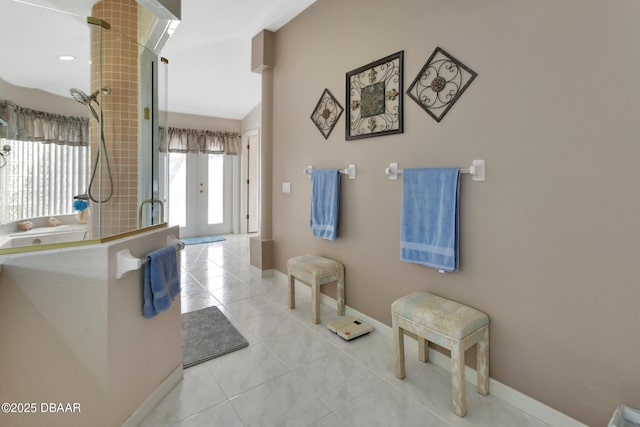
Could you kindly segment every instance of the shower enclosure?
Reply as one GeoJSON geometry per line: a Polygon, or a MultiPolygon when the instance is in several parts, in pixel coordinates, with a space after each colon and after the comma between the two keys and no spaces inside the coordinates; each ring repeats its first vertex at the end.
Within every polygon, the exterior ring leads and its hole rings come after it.
{"type": "MultiPolygon", "coordinates": [[[[83,68],[79,75],[69,71],[69,81],[61,82],[59,93],[43,92],[20,86],[19,82],[0,80],[0,99],[0,147],[5,147],[0,153],[0,250],[11,248],[12,234],[16,245],[42,245],[47,239],[22,239],[20,224],[31,223],[33,230],[51,228],[51,222],[60,221],[62,225],[86,223],[87,233],[81,234],[87,239],[101,239],[165,222],[168,210],[164,208],[167,201],[166,165],[160,161],[160,136],[167,128],[167,83],[168,61],[146,46],[159,47],[155,27],[135,24],[133,29],[120,22],[113,27],[106,20],[90,17],[81,23],[76,18],[66,24],[58,22],[68,17],[42,10],[51,14],[51,31],[28,32],[36,46],[39,38],[55,38],[60,26],[82,26],[80,43],[85,45],[71,67],[83,68]],[[70,142],[57,135],[50,137],[46,133],[63,120],[86,121],[79,137],[70,142]],[[32,126],[24,126],[33,117],[41,122],[32,126]]],[[[42,67],[43,81],[47,78],[46,67],[42,67]]],[[[101,13],[99,2],[92,12],[101,13]]],[[[67,42],[61,33],[61,43],[67,42]]],[[[69,237],[77,239],[77,232],[69,237]]],[[[138,14],[145,14],[139,7],[138,14]]]]}
{"type": "MultiPolygon", "coordinates": [[[[12,38],[32,40],[34,50],[49,43],[47,39],[79,26],[82,36],[68,34],[58,46],[72,47],[80,41],[87,51],[75,50],[76,64],[55,62],[60,52],[34,52],[42,78],[59,83],[49,92],[27,88],[18,73],[11,73],[10,64],[0,62],[0,114],[8,124],[0,128],[0,147],[10,144],[6,166],[0,168],[0,188],[20,179],[18,191],[0,201],[0,209],[5,208],[4,200],[10,201],[18,219],[0,224],[0,231],[14,233],[32,247],[0,249],[0,334],[2,338],[0,395],[11,402],[71,402],[82,410],[71,413],[40,411],[26,415],[0,413],[0,425],[24,426],[45,425],[121,427],[138,426],[151,408],[182,378],[180,335],[180,303],[150,321],[143,317],[143,275],[141,269],[119,276],[123,251],[141,258],[179,238],[178,227],[147,227],[138,231],[138,207],[144,199],[162,199],[164,190],[157,160],[159,148],[157,137],[163,119],[158,104],[166,106],[166,91],[157,89],[163,73],[159,58],[149,47],[162,46],[157,37],[165,37],[168,24],[157,17],[168,9],[158,7],[153,16],[146,14],[141,2],[130,0],[97,1],[90,9],[99,19],[80,18],[77,14],[61,13],[38,7],[29,2],[3,2],[2,21],[13,13],[25,22],[23,34],[19,28],[12,32],[12,38]],[[47,245],[39,232],[47,228],[58,230],[69,228],[66,222],[88,227],[92,240],[47,245]],[[87,203],[89,214],[85,225],[66,211],[74,200],[87,203]],[[54,79],[56,67],[63,67],[60,80],[54,79]],[[74,73],[74,66],[83,68],[79,74],[74,73]]],[[[158,206],[145,204],[144,225],[163,220],[158,206]]],[[[51,0],[46,3],[63,8],[84,3],[65,0],[51,0]]]]}

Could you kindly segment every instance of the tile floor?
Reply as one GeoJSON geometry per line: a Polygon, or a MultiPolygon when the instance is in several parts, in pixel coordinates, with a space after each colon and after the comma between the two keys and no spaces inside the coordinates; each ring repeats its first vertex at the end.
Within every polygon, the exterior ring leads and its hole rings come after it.
{"type": "Polygon", "coordinates": [[[286,280],[277,277],[261,278],[249,268],[249,235],[227,235],[224,242],[187,246],[182,252],[182,313],[217,305],[250,343],[248,347],[184,370],[183,379],[144,420],[141,427],[252,426],[338,427],[347,426],[528,426],[537,427],[547,425],[493,396],[484,397],[476,393],[473,385],[467,383],[468,415],[461,420],[450,411],[451,390],[449,372],[437,366],[418,362],[415,341],[406,342],[407,377],[403,381],[395,378],[392,339],[375,332],[349,342],[343,341],[328,330],[325,325],[338,317],[334,308],[325,305],[321,307],[322,324],[316,325],[311,322],[310,293],[296,292],[296,310],[289,310],[286,280]]]}

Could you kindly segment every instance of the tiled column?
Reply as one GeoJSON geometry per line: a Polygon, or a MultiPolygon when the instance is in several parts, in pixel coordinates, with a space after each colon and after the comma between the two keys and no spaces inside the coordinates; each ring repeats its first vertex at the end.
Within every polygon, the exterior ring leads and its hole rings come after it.
{"type": "MultiPolygon", "coordinates": [[[[139,126],[139,65],[139,47],[137,43],[138,13],[138,5],[135,0],[103,0],[95,4],[92,10],[92,16],[104,20],[112,26],[110,30],[92,31],[92,92],[105,88],[110,88],[110,94],[100,94],[98,99],[102,107],[104,136],[106,152],[101,152],[102,180],[98,179],[98,171],[92,191],[95,199],[106,200],[110,194],[112,185],[113,193],[109,200],[103,202],[99,208],[97,203],[91,202],[91,220],[93,237],[98,237],[98,226],[102,229],[102,237],[137,229],[137,201],[139,126]],[[111,185],[107,163],[107,156],[111,172],[111,185]],[[102,36],[102,49],[100,49],[100,32],[102,36]],[[101,209],[101,221],[97,216],[101,209]],[[98,190],[102,184],[102,193],[98,190]]],[[[97,124],[93,122],[91,130],[92,169],[101,139],[97,124]]]]}

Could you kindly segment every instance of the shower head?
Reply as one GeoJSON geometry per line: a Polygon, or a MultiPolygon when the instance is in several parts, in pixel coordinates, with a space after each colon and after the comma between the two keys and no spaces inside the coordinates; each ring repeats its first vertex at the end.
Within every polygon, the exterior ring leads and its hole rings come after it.
{"type": "Polygon", "coordinates": [[[99,104],[97,100],[97,96],[101,91],[103,95],[107,95],[111,93],[111,87],[107,87],[105,88],[101,88],[95,91],[90,95],[88,95],[80,89],[75,88],[71,88],[69,92],[72,97],[78,102],[84,104],[88,104],[93,101],[99,104]]]}
{"type": "Polygon", "coordinates": [[[81,90],[76,88],[71,88],[69,92],[73,99],[82,104],[87,106],[93,117],[98,121],[99,121],[98,115],[92,106],[91,101],[97,102],[96,98],[100,90],[94,92],[90,96],[81,90]]]}
{"type": "Polygon", "coordinates": [[[73,99],[82,104],[88,105],[92,100],[94,100],[97,95],[98,91],[94,92],[90,97],[86,93],[79,89],[75,88],[71,88],[69,92],[73,99]]]}

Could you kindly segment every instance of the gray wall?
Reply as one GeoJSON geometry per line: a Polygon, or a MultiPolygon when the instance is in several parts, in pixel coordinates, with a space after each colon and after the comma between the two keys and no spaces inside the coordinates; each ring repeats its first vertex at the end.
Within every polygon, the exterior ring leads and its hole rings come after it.
{"type": "MultiPolygon", "coordinates": [[[[320,0],[276,33],[276,65],[274,69],[274,99],[273,230],[276,269],[285,273],[287,258],[306,253],[322,254],[342,261],[346,268],[346,304],[388,325],[392,301],[414,290],[427,290],[486,311],[491,319],[491,377],[589,425],[604,425],[619,402],[640,408],[640,339],[638,274],[640,202],[635,188],[640,179],[640,155],[638,110],[640,61],[638,51],[640,3],[635,0],[487,1],[401,0],[391,3],[379,0],[320,0]],[[405,90],[437,45],[443,48],[479,74],[475,81],[439,124],[405,95],[404,134],[345,142],[343,116],[326,142],[308,117],[325,87],[345,106],[345,72],[403,49],[405,90]],[[400,167],[465,166],[478,157],[487,160],[487,182],[477,184],[464,174],[461,183],[461,272],[443,275],[431,269],[399,261],[401,181],[390,181],[383,172],[389,162],[400,162],[400,167]],[[308,225],[311,187],[301,170],[310,163],[317,167],[343,167],[357,162],[358,179],[343,180],[339,239],[333,242],[312,238],[308,225]],[[279,192],[284,181],[293,183],[290,195],[279,192]]],[[[335,287],[325,291],[335,296],[335,287]]]]}
{"type": "Polygon", "coordinates": [[[242,132],[250,131],[261,128],[261,103],[258,103],[242,120],[242,132]]]}

